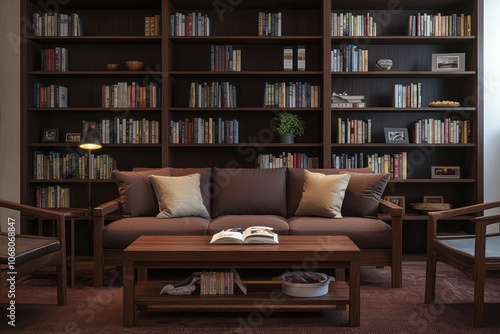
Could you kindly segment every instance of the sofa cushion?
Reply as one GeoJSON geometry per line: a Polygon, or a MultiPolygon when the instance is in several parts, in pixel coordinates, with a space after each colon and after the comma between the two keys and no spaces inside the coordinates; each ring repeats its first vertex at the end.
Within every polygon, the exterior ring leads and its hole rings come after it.
{"type": "Polygon", "coordinates": [[[210,216],[211,210],[211,202],[212,184],[211,186],[212,178],[212,168],[208,167],[209,168],[176,168],[170,167],[170,176],[183,176],[198,173],[200,174],[200,190],[204,205],[210,216]]]}
{"type": "Polygon", "coordinates": [[[105,226],[103,230],[103,247],[107,249],[124,249],[140,236],[145,235],[206,235],[206,231],[209,224],[210,220],[199,217],[192,217],[172,218],[167,220],[154,217],[130,217],[117,220],[105,226]]]}
{"type": "Polygon", "coordinates": [[[114,170],[112,176],[117,185],[119,193],[121,197],[122,214],[128,216],[155,216],[159,211],[157,199],[148,177],[150,175],[169,176],[170,174],[169,168],[160,168],[158,169],[154,169],[139,171],[124,171],[114,170]]]}
{"type": "Polygon", "coordinates": [[[300,216],[317,216],[331,218],[342,218],[340,211],[343,203],[345,192],[351,176],[348,174],[326,175],[321,173],[314,173],[304,169],[304,189],[300,203],[295,215],[300,216]]]}
{"type": "Polygon", "coordinates": [[[346,217],[339,219],[316,217],[295,217],[288,220],[291,235],[316,235],[320,236],[329,235],[346,235],[361,249],[390,249],[392,245],[392,234],[390,225],[376,218],[350,217],[346,217]]]}
{"type": "Polygon", "coordinates": [[[281,235],[287,235],[289,230],[286,218],[274,215],[226,215],[224,216],[220,216],[211,221],[206,234],[212,235],[225,229],[240,227],[245,229],[252,226],[267,226],[273,228],[274,232],[281,235]]]}
{"type": "Polygon", "coordinates": [[[270,169],[248,169],[240,168],[236,169],[228,168],[214,168],[213,181],[213,204],[212,217],[224,215],[273,215],[286,216],[286,172],[285,168],[270,169]]]}
{"type": "Polygon", "coordinates": [[[379,210],[379,202],[389,180],[389,174],[372,174],[347,172],[352,176],[347,187],[341,212],[343,216],[366,217],[377,217],[379,210]]]}
{"type": "MultiPolygon", "coordinates": [[[[373,174],[371,168],[353,168],[351,169],[309,169],[309,171],[322,173],[326,175],[345,173],[349,173],[351,178],[347,187],[343,206],[341,212],[342,216],[373,216],[378,211],[378,203],[387,183],[385,177],[381,177],[380,174],[373,174]],[[363,196],[359,196],[361,186],[370,188],[370,190],[367,189],[363,196]],[[378,198],[376,189],[383,188],[378,198]],[[376,199],[377,207],[373,206],[376,199]],[[368,196],[367,193],[371,193],[372,197],[368,196]],[[363,177],[365,174],[370,176],[363,177]],[[354,205],[351,203],[357,203],[354,205]]],[[[302,169],[294,168],[287,168],[287,217],[292,217],[296,211],[301,200],[304,184],[304,173],[302,169]]]]}
{"type": "Polygon", "coordinates": [[[170,218],[192,216],[197,216],[206,218],[210,218],[202,200],[200,188],[200,173],[183,176],[160,176],[150,175],[149,177],[155,191],[157,197],[160,212],[155,216],[158,218],[170,218]]]}

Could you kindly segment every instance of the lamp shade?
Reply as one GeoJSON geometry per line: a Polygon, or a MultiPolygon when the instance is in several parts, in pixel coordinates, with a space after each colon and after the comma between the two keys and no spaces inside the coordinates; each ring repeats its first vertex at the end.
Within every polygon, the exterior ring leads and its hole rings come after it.
{"type": "Polygon", "coordinates": [[[89,128],[82,136],[79,146],[80,148],[88,150],[92,150],[99,149],[102,147],[100,138],[95,128],[89,128]]]}

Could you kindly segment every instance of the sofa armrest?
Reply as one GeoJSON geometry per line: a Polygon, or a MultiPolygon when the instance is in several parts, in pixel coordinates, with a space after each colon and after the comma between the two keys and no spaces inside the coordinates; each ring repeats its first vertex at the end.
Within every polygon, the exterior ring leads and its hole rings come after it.
{"type": "Polygon", "coordinates": [[[392,287],[402,287],[402,223],[403,209],[395,204],[382,198],[379,202],[379,208],[381,211],[390,215],[391,224],[392,240],[392,287]]]}
{"type": "Polygon", "coordinates": [[[104,250],[103,249],[103,237],[102,235],[105,223],[106,216],[120,209],[120,203],[122,199],[118,198],[105,203],[104,203],[93,209],[94,221],[94,286],[101,287],[103,283],[104,250]]]}
{"type": "Polygon", "coordinates": [[[382,199],[380,199],[379,204],[379,209],[383,212],[388,214],[392,217],[393,216],[402,216],[403,214],[403,209],[392,202],[382,199]]]}

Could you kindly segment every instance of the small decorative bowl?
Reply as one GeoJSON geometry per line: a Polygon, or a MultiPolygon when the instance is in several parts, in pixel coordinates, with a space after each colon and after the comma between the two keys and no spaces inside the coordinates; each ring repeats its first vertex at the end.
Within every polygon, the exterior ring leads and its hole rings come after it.
{"type": "Polygon", "coordinates": [[[119,68],[119,64],[115,64],[111,63],[110,64],[106,64],[106,69],[109,71],[114,71],[118,69],[119,68]]]}
{"type": "Polygon", "coordinates": [[[140,61],[126,61],[125,63],[127,67],[130,71],[138,71],[142,70],[144,63],[140,61]]]}

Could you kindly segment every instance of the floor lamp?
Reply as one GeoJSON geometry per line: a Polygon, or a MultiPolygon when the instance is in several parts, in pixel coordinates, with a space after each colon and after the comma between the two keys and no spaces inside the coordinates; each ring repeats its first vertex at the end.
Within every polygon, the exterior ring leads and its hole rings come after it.
{"type": "Polygon", "coordinates": [[[94,150],[102,148],[101,141],[99,136],[95,128],[89,127],[87,131],[83,134],[80,142],[79,147],[88,151],[88,169],[87,173],[88,189],[88,217],[89,225],[91,220],[92,214],[91,187],[91,169],[92,171],[91,154],[92,150],[94,150]]]}

